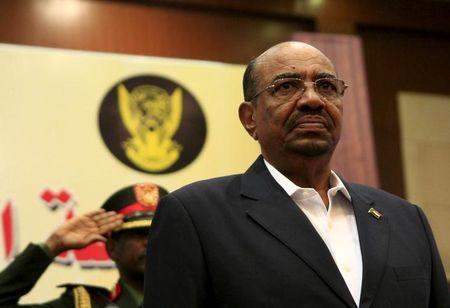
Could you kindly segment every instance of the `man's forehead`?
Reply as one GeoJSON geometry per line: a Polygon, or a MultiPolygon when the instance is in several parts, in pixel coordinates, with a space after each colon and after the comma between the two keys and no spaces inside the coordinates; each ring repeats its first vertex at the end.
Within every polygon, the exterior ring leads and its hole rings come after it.
{"type": "Polygon", "coordinates": [[[277,74],[281,72],[289,73],[290,72],[296,72],[302,74],[306,73],[311,74],[330,73],[328,74],[336,75],[334,67],[328,62],[324,61],[302,61],[298,59],[290,58],[292,59],[285,59],[278,61],[264,61],[257,64],[257,70],[265,75],[269,73],[277,74]]]}
{"type": "Polygon", "coordinates": [[[305,59],[312,57],[319,57],[324,59],[329,60],[320,50],[311,45],[301,42],[285,42],[276,45],[270,48],[261,54],[257,59],[263,60],[267,60],[279,58],[305,59]]]}
{"type": "Polygon", "coordinates": [[[256,66],[257,76],[264,79],[276,76],[278,74],[293,72],[300,74],[316,74],[327,73],[331,75],[336,75],[334,67],[330,60],[320,51],[312,46],[303,43],[295,42],[290,42],[274,46],[256,59],[256,66]]]}

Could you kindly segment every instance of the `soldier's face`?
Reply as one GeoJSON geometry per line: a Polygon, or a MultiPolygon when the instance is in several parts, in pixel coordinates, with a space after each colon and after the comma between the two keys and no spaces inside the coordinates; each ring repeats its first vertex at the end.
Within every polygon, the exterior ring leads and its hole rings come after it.
{"type": "Polygon", "coordinates": [[[108,243],[108,251],[111,258],[115,261],[120,273],[139,277],[144,275],[148,236],[149,232],[149,228],[139,228],[122,231],[111,239],[112,243],[108,243]]]}

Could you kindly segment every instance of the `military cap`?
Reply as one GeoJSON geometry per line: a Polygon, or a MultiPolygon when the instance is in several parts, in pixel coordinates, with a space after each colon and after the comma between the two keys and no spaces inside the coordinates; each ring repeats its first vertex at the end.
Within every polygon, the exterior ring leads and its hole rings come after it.
{"type": "Polygon", "coordinates": [[[121,189],[108,198],[101,207],[107,211],[114,211],[123,215],[124,217],[122,226],[120,230],[136,228],[144,228],[150,226],[155,211],[160,198],[168,193],[167,191],[157,185],[150,183],[142,183],[129,186],[121,189]]]}

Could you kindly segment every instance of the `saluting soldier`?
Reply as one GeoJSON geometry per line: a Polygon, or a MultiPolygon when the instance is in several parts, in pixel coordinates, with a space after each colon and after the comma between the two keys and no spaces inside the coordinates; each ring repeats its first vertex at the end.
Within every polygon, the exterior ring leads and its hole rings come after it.
{"type": "Polygon", "coordinates": [[[38,244],[30,243],[25,250],[14,259],[0,274],[0,307],[74,307],[78,308],[103,307],[121,307],[132,308],[141,306],[143,298],[144,268],[148,234],[153,215],[160,197],[166,194],[165,190],[153,184],[137,184],[120,190],[106,200],[101,209],[70,219],[57,228],[44,243],[38,244]],[[66,289],[60,297],[46,303],[27,305],[18,305],[20,298],[29,292],[56,256],[67,250],[83,248],[97,241],[106,242],[106,248],[109,256],[115,262],[120,278],[111,291],[101,287],[79,284],[66,284],[58,286],[66,289]]]}

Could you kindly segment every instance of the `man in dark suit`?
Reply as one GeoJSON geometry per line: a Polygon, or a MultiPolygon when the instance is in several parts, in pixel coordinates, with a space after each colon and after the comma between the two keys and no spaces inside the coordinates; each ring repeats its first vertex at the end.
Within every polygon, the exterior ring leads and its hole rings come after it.
{"type": "Polygon", "coordinates": [[[343,97],[347,84],[338,79],[332,62],[316,48],[300,42],[286,42],[272,47],[250,63],[244,75],[244,101],[239,108],[240,119],[248,134],[259,142],[262,154],[244,174],[202,181],[182,188],[162,199],[152,225],[148,248],[143,308],[202,307],[406,307],[447,307],[447,291],[445,274],[429,224],[420,208],[381,190],[343,181],[330,168],[330,159],[339,140],[342,123],[343,97]]]}

